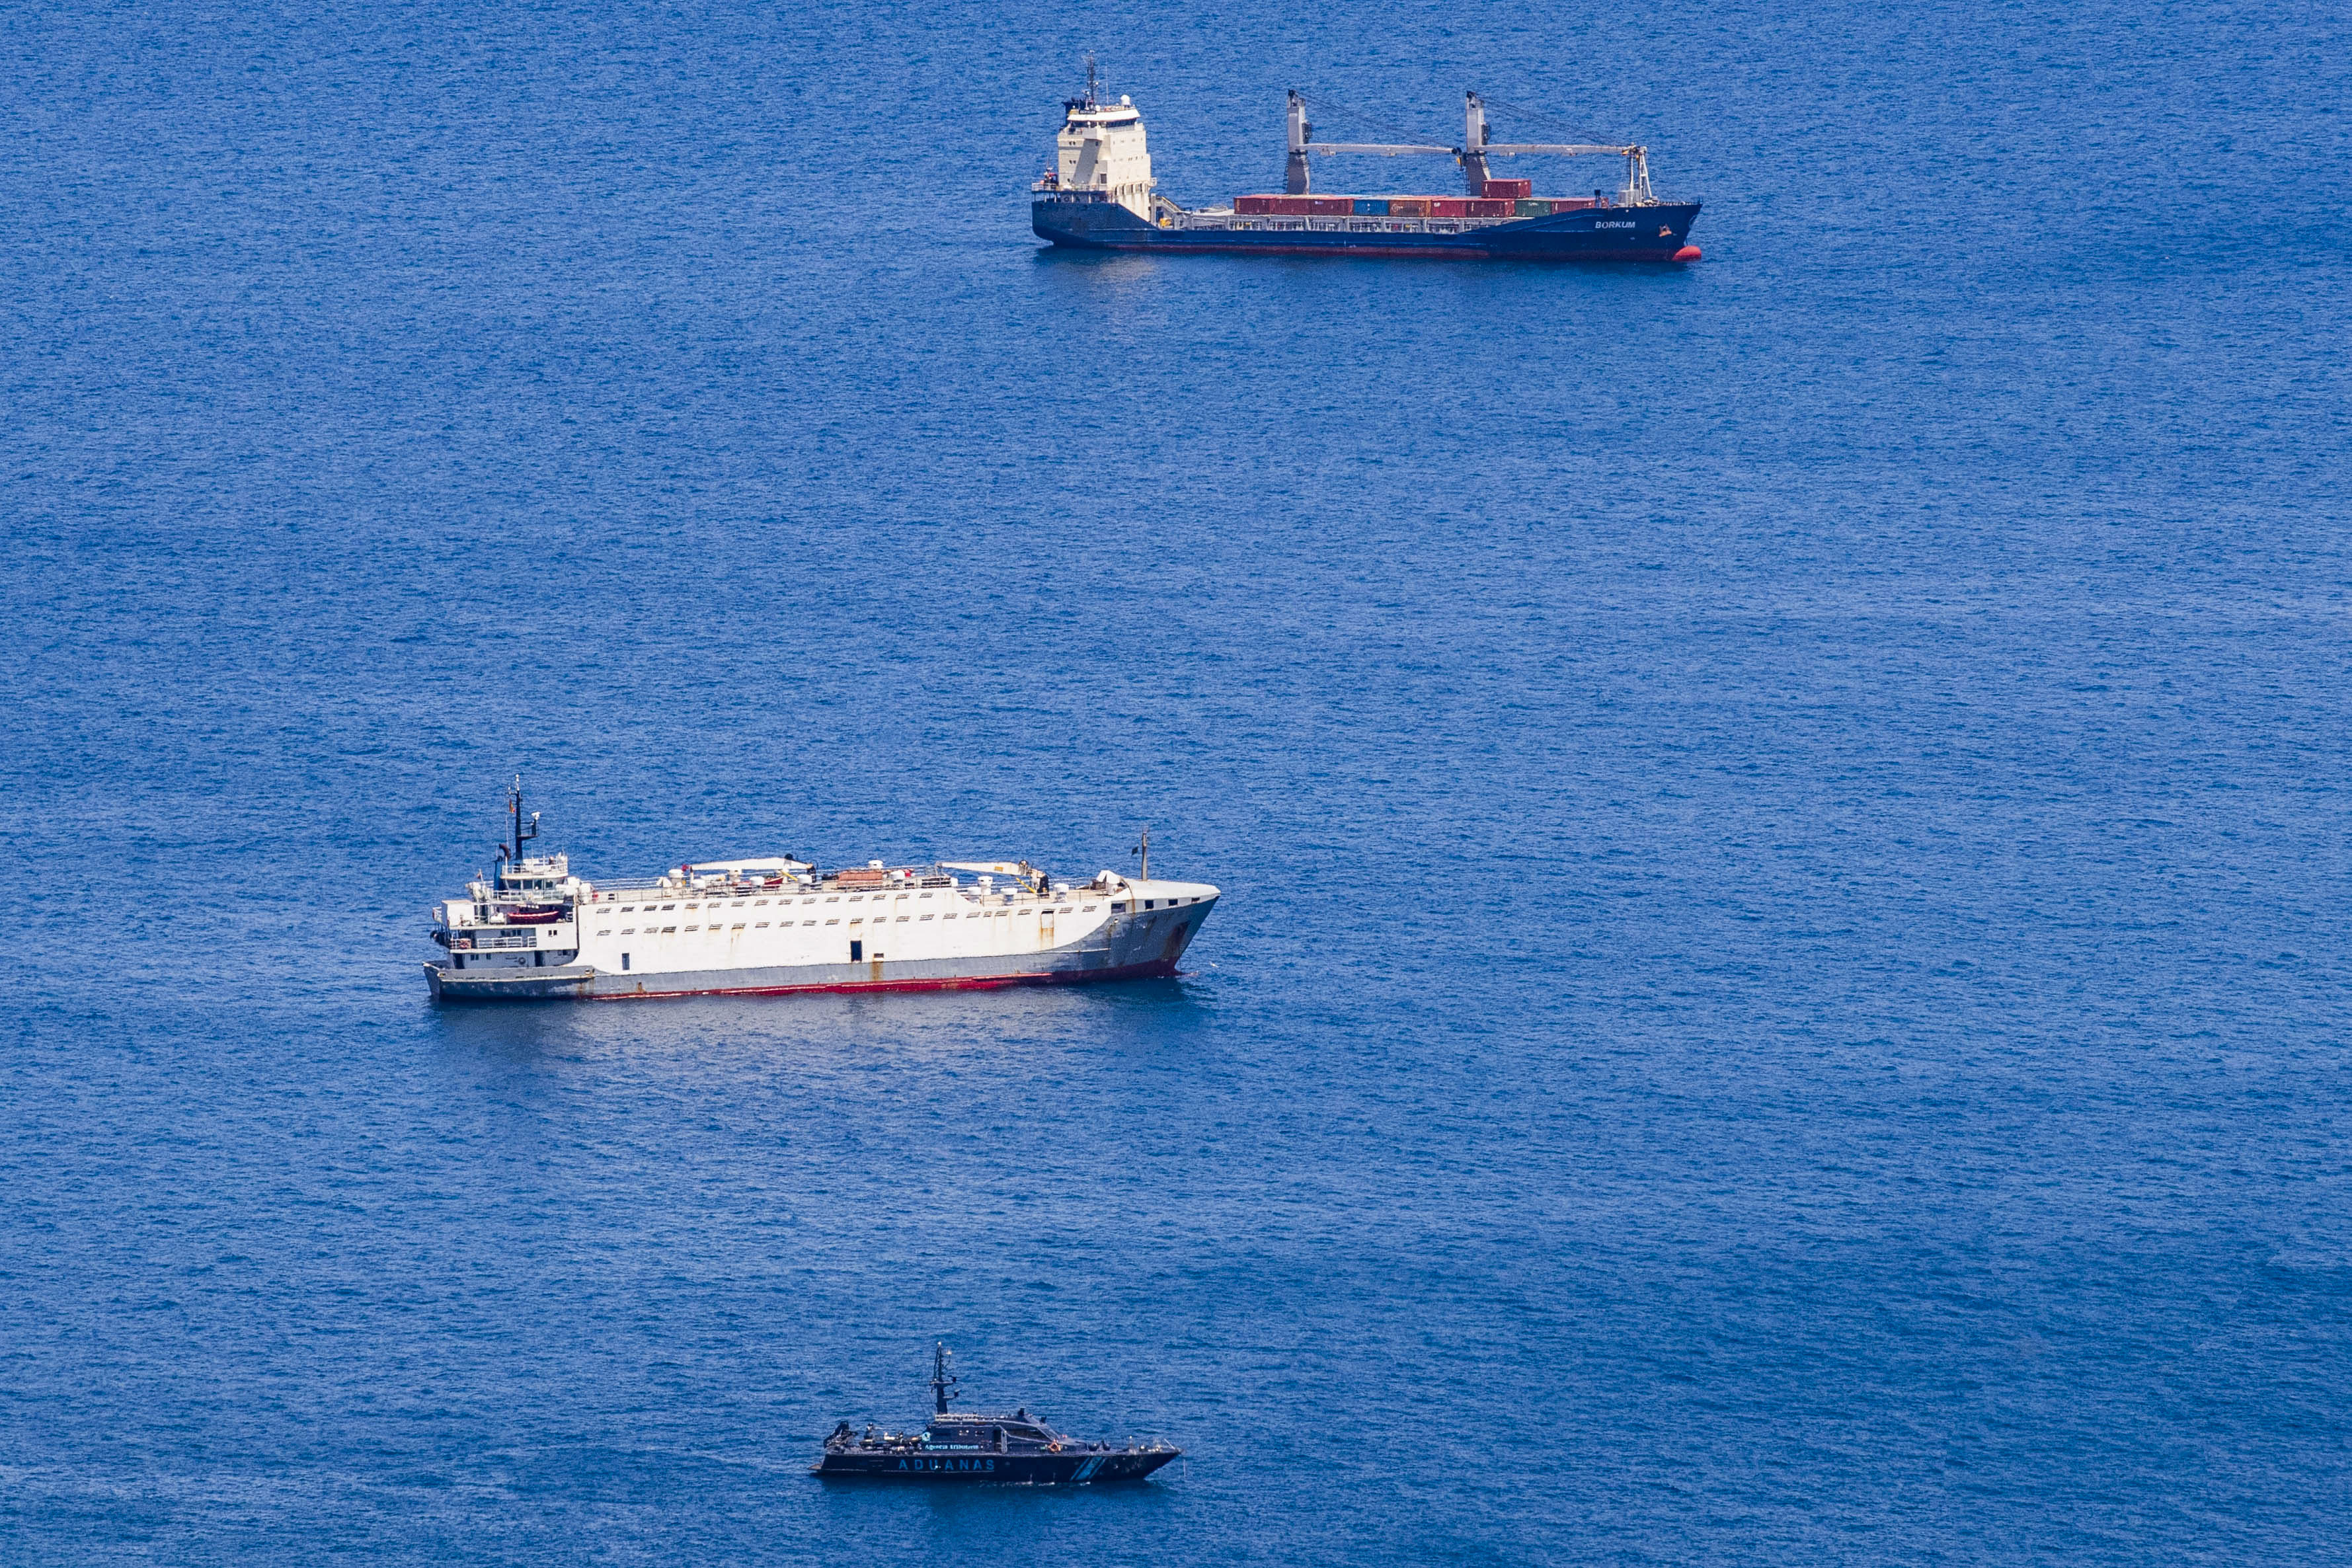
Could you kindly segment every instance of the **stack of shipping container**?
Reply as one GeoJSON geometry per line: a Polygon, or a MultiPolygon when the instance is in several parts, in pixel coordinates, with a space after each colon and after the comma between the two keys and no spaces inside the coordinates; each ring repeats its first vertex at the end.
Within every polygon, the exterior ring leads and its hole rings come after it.
{"type": "Polygon", "coordinates": [[[1235,198],[1236,216],[1365,216],[1466,218],[1499,218],[1539,216],[1590,208],[1601,204],[1593,197],[1533,198],[1528,195],[1531,181],[1487,181],[1485,197],[1245,195],[1235,198]]]}

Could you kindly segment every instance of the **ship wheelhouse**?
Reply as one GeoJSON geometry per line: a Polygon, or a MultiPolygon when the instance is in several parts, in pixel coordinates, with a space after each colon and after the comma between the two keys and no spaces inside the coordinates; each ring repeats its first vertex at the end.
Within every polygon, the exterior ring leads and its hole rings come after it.
{"type": "Polygon", "coordinates": [[[466,898],[450,900],[437,906],[431,939],[448,952],[451,971],[542,968],[567,965],[577,958],[581,942],[578,911],[594,895],[592,885],[572,874],[565,855],[525,856],[522,847],[539,836],[539,813],[525,816],[519,777],[509,791],[509,841],[501,845],[496,872],[468,883],[466,898]]]}
{"type": "Polygon", "coordinates": [[[935,1450],[964,1450],[1003,1453],[1045,1449],[1065,1442],[1061,1434],[1028,1414],[1024,1407],[1011,1415],[958,1413],[933,1415],[919,1440],[925,1447],[935,1450]]]}
{"type": "Polygon", "coordinates": [[[1036,188],[1118,205],[1143,217],[1150,217],[1155,188],[1145,129],[1139,110],[1123,95],[1116,104],[1103,102],[1098,95],[1096,69],[1089,58],[1087,88],[1082,96],[1065,100],[1065,120],[1056,139],[1056,162],[1036,188]]]}

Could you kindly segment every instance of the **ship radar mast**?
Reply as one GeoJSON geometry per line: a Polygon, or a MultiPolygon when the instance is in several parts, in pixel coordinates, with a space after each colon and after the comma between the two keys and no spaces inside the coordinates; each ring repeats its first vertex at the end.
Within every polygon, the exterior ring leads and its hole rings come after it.
{"type": "Polygon", "coordinates": [[[1086,71],[1086,86],[1082,96],[1064,100],[1066,113],[1096,109],[1100,105],[1099,76],[1096,57],[1089,50],[1084,58],[1086,71]]]}
{"type": "Polygon", "coordinates": [[[950,1395],[961,1380],[950,1374],[948,1369],[951,1352],[942,1341],[935,1343],[934,1371],[929,1382],[934,1394],[936,1415],[944,1415],[950,1413],[950,1395]]]}
{"type": "Polygon", "coordinates": [[[539,837],[540,812],[532,812],[526,825],[523,816],[523,795],[518,773],[509,791],[511,846],[501,845],[500,856],[509,872],[519,866],[522,857],[522,847],[539,837]]]}

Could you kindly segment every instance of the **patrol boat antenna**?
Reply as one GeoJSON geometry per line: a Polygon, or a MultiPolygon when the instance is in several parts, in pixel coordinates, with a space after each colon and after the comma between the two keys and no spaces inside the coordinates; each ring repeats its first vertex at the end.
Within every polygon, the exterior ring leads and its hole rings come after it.
{"type": "Polygon", "coordinates": [[[935,1343],[934,1371],[929,1382],[934,1394],[936,1415],[946,1415],[950,1411],[950,1394],[960,1383],[960,1379],[950,1374],[948,1369],[950,1352],[942,1341],[935,1343]]]}

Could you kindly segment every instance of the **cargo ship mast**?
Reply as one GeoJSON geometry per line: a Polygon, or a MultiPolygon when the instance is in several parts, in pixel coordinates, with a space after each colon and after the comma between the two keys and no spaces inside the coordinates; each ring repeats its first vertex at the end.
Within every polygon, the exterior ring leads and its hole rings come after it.
{"type": "Polygon", "coordinates": [[[1295,89],[1289,91],[1286,116],[1287,149],[1286,192],[1293,195],[1308,194],[1311,188],[1310,154],[1358,153],[1388,156],[1423,154],[1454,156],[1462,166],[1468,194],[1482,196],[1489,175],[1489,157],[1526,155],[1616,156],[1626,158],[1626,178],[1619,201],[1625,205],[1654,205],[1647,167],[1645,145],[1496,143],[1489,140],[1484,100],[1476,91],[1465,92],[1465,140],[1459,147],[1413,143],[1315,142],[1304,96],[1295,89]]]}

